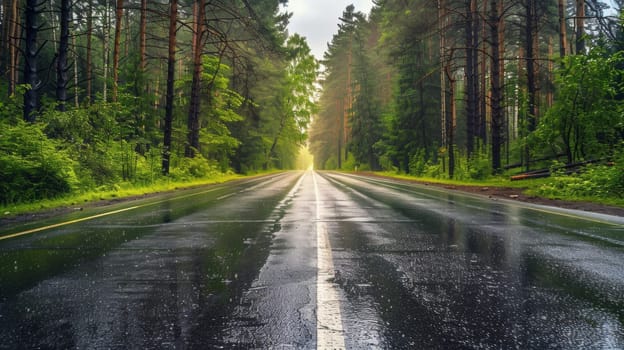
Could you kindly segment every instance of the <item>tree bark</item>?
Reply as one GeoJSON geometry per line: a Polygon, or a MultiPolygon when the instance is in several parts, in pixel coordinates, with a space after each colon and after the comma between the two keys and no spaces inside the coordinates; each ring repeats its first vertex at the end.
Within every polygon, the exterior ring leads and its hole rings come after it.
{"type": "Polygon", "coordinates": [[[118,87],[119,71],[120,49],[121,33],[123,17],[123,12],[124,10],[123,5],[123,0],[117,0],[116,5],[115,35],[114,39],[113,58],[113,75],[112,98],[112,102],[117,102],[118,96],[118,87]]]}
{"type": "MultiPolygon", "coordinates": [[[[535,58],[535,46],[537,35],[537,7],[536,0],[526,0],[526,21],[525,34],[526,56],[527,91],[528,93],[528,105],[526,118],[527,120],[527,134],[535,131],[537,123],[537,109],[536,104],[537,94],[535,58]]],[[[527,143],[525,146],[525,159],[526,171],[530,170],[530,149],[527,143]]]]}
{"type": "Polygon", "coordinates": [[[79,107],[79,73],[78,68],[79,64],[78,55],[78,49],[76,40],[74,18],[74,14],[71,10],[70,17],[70,21],[72,24],[71,30],[72,46],[72,50],[74,81],[74,105],[77,110],[79,107]]]}
{"type": "Polygon", "coordinates": [[[455,89],[455,85],[456,81],[451,70],[451,63],[453,60],[453,51],[451,50],[450,56],[444,68],[444,72],[449,83],[449,106],[451,117],[446,119],[446,133],[445,137],[448,150],[449,164],[448,170],[449,178],[453,179],[454,175],[455,163],[454,142],[455,144],[454,135],[456,120],[456,112],[455,89]]]}
{"type": "Polygon", "coordinates": [[[565,11],[565,0],[558,0],[559,27],[559,49],[561,58],[565,57],[567,53],[567,29],[565,11]]]}
{"type": "Polygon", "coordinates": [[[8,96],[12,96],[14,94],[18,78],[18,66],[19,52],[18,48],[21,41],[20,20],[18,8],[18,1],[14,0],[12,2],[9,27],[8,39],[9,53],[10,54],[9,61],[9,77],[8,96]]]}
{"type": "Polygon", "coordinates": [[[191,90],[191,94],[187,124],[188,129],[187,140],[187,144],[185,148],[185,157],[194,158],[196,151],[200,150],[199,134],[200,128],[199,115],[200,117],[201,91],[202,57],[205,9],[205,0],[197,0],[194,4],[195,21],[193,27],[193,73],[191,90]]]}
{"type": "Polygon", "coordinates": [[[146,35],[147,29],[147,0],[141,0],[140,23],[140,49],[139,47],[140,54],[140,61],[139,66],[141,73],[145,73],[146,67],[146,43],[147,33],[146,35]]]}
{"type": "Polygon", "coordinates": [[[449,98],[450,102],[451,118],[447,119],[447,139],[449,162],[449,167],[448,172],[450,180],[454,178],[455,160],[455,145],[454,134],[456,122],[456,110],[457,112],[455,97],[455,84],[456,82],[454,78],[452,78],[452,73],[448,72],[447,73],[449,81],[449,98]]]}
{"type": "Polygon", "coordinates": [[[465,40],[466,48],[466,115],[467,131],[466,150],[469,157],[474,151],[474,143],[475,139],[478,134],[477,128],[478,112],[479,107],[478,105],[479,85],[478,72],[479,68],[478,63],[478,17],[476,11],[476,0],[466,0],[465,6],[466,6],[465,40]]]}
{"type": "MultiPolygon", "coordinates": [[[[488,60],[487,49],[487,42],[488,26],[487,21],[483,20],[481,27],[482,32],[481,36],[482,40],[481,48],[478,52],[480,57],[480,68],[479,72],[480,84],[479,108],[477,128],[478,132],[478,136],[482,144],[483,151],[485,150],[487,142],[487,132],[488,110],[487,99],[488,95],[487,82],[487,64],[488,60]]],[[[487,1],[483,1],[483,15],[487,17],[488,10],[487,5],[488,5],[487,1]]]]}
{"type": "Polygon", "coordinates": [[[170,170],[170,161],[172,138],[173,106],[174,100],[175,59],[176,49],[177,10],[177,0],[170,0],[170,12],[169,16],[170,20],[169,27],[169,43],[168,54],[167,77],[166,105],[165,110],[163,148],[162,161],[162,171],[163,175],[168,175],[170,170]]]}
{"type": "Polygon", "coordinates": [[[580,55],[585,53],[585,0],[576,0],[576,54],[580,55]]]}
{"type": "Polygon", "coordinates": [[[1,10],[2,16],[0,19],[1,23],[0,32],[0,71],[3,76],[8,73],[8,67],[10,60],[9,55],[10,25],[12,15],[10,10],[11,8],[11,0],[2,0],[1,10]]]}
{"type": "Polygon", "coordinates": [[[72,5],[70,0],[61,0],[60,9],[60,40],[58,48],[57,67],[57,73],[56,96],[58,104],[58,110],[65,111],[68,98],[67,87],[69,83],[68,70],[69,70],[68,63],[69,41],[69,31],[71,8],[72,5]]]}
{"type": "Polygon", "coordinates": [[[502,106],[502,83],[503,81],[500,70],[500,48],[501,42],[499,42],[500,36],[500,23],[502,20],[502,15],[498,12],[499,8],[498,0],[491,0],[490,9],[490,15],[491,57],[490,71],[491,95],[491,126],[492,140],[491,144],[492,156],[492,168],[495,173],[501,171],[501,149],[503,142],[503,134],[504,118],[502,106]]]}
{"type": "Polygon", "coordinates": [[[24,67],[24,83],[31,86],[24,95],[23,117],[27,121],[33,123],[36,121],[36,114],[38,107],[38,96],[39,80],[37,70],[37,60],[38,56],[37,37],[39,27],[37,21],[39,13],[37,8],[38,4],[38,0],[27,0],[26,4],[25,21],[25,28],[26,34],[24,56],[25,56],[24,67]]]}
{"type": "Polygon", "coordinates": [[[103,97],[103,101],[105,104],[108,100],[108,88],[109,54],[110,26],[110,13],[109,4],[106,0],[103,28],[103,36],[104,34],[103,43],[103,91],[102,93],[103,97]]]}
{"type": "Polygon", "coordinates": [[[440,70],[440,105],[441,109],[440,113],[441,119],[440,123],[441,129],[442,148],[446,148],[447,144],[446,135],[447,104],[446,99],[446,78],[444,70],[445,64],[446,29],[446,25],[445,0],[438,0],[438,26],[440,46],[439,48],[440,70]]]}
{"type": "Polygon", "coordinates": [[[92,48],[93,26],[93,0],[89,0],[88,4],[87,23],[87,29],[86,38],[87,42],[86,49],[86,84],[87,82],[86,94],[87,104],[89,105],[92,103],[93,99],[92,81],[93,77],[92,58],[92,48]]]}

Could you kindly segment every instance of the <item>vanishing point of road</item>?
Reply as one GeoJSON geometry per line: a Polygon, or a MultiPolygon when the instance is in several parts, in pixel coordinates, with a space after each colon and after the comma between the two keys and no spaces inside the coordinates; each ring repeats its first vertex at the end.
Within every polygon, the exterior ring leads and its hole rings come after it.
{"type": "Polygon", "coordinates": [[[0,349],[211,349],[215,348],[334,349],[624,349],[624,218],[529,205],[457,193],[401,182],[349,174],[310,172],[280,173],[81,211],[43,222],[32,222],[0,228],[0,349]]]}

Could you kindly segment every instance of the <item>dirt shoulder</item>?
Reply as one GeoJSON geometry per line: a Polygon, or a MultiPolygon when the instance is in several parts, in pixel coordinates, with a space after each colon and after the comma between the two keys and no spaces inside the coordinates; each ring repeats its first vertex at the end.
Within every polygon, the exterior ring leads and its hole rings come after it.
{"type": "Polygon", "coordinates": [[[420,181],[416,179],[400,179],[373,173],[365,173],[368,176],[383,178],[410,183],[416,183],[424,185],[437,187],[480,195],[492,198],[499,198],[535,204],[551,206],[562,208],[580,210],[584,211],[624,217],[624,208],[589,202],[565,201],[566,200],[551,199],[534,196],[529,196],[523,193],[527,188],[498,187],[482,186],[450,185],[420,181]]]}

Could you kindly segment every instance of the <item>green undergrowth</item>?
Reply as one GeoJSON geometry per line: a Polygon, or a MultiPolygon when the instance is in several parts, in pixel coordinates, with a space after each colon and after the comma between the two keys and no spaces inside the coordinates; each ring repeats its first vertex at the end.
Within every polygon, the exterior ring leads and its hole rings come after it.
{"type": "Polygon", "coordinates": [[[12,205],[0,206],[0,214],[5,217],[27,213],[34,213],[58,208],[69,207],[74,207],[78,208],[85,205],[90,205],[102,201],[108,201],[147,195],[197,187],[213,184],[222,183],[238,179],[247,178],[264,175],[277,172],[276,170],[246,175],[242,175],[231,173],[225,173],[208,177],[184,181],[172,181],[165,178],[157,181],[149,185],[138,185],[130,183],[124,183],[116,185],[112,189],[96,190],[79,194],[69,194],[60,198],[43,200],[31,203],[23,203],[12,205]]]}
{"type": "Polygon", "coordinates": [[[595,203],[613,206],[624,207],[624,192],[618,190],[617,186],[609,185],[615,180],[610,177],[611,173],[603,171],[604,169],[595,170],[591,169],[579,174],[570,175],[556,174],[552,177],[517,181],[512,181],[507,177],[492,177],[482,180],[457,180],[426,177],[419,177],[391,172],[376,172],[377,175],[399,179],[410,180],[419,182],[453,186],[467,186],[495,188],[499,187],[516,188],[521,190],[526,195],[544,198],[570,201],[595,203]],[[606,176],[609,181],[603,180],[606,176]]]}
{"type": "Polygon", "coordinates": [[[546,183],[545,179],[540,179],[530,180],[531,186],[528,181],[511,181],[507,178],[503,177],[492,177],[481,180],[474,180],[470,179],[466,180],[456,180],[444,178],[424,177],[420,177],[404,174],[398,174],[394,172],[375,172],[375,174],[398,179],[411,180],[425,183],[429,183],[445,185],[466,186],[495,187],[528,188],[532,187],[532,185],[541,185],[546,183]]]}

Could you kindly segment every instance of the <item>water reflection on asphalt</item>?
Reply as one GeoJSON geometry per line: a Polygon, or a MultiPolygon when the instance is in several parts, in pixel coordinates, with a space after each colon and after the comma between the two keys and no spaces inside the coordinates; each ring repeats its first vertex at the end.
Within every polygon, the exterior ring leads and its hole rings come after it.
{"type": "Polygon", "coordinates": [[[276,218],[271,216],[273,209],[297,178],[297,174],[290,174],[262,182],[265,189],[245,194],[245,202],[233,198],[218,200],[225,193],[237,193],[250,185],[229,188],[189,200],[171,200],[111,218],[94,220],[87,223],[5,242],[0,245],[0,297],[0,348],[208,348],[221,346],[221,330],[234,303],[249,286],[267,255],[276,218]]]}
{"type": "Polygon", "coordinates": [[[624,349],[624,225],[576,218],[574,214],[565,215],[398,183],[330,173],[318,175],[290,173],[223,186],[197,196],[180,199],[161,200],[132,211],[0,242],[0,349],[27,348],[317,348],[317,223],[327,230],[335,276],[329,283],[336,286],[345,347],[349,348],[428,349],[624,349]],[[318,194],[313,190],[313,175],[318,182],[318,194]]]}
{"type": "Polygon", "coordinates": [[[624,274],[621,268],[624,258],[621,247],[605,244],[602,240],[587,242],[585,233],[620,230],[617,226],[551,215],[492,202],[486,203],[470,198],[439,193],[440,202],[412,200],[412,195],[394,188],[379,188],[353,178],[334,175],[328,178],[343,190],[328,201],[344,205],[334,205],[336,219],[356,215],[365,216],[367,220],[335,223],[336,248],[340,248],[342,265],[335,267],[340,271],[354,271],[349,266],[358,265],[358,272],[341,275],[341,283],[346,291],[346,305],[361,298],[359,285],[366,285],[365,295],[374,297],[373,305],[383,320],[385,340],[383,346],[391,348],[579,348],[624,348],[624,274]],[[359,206],[372,208],[362,212],[355,212],[349,201],[357,197],[359,206]]]}

